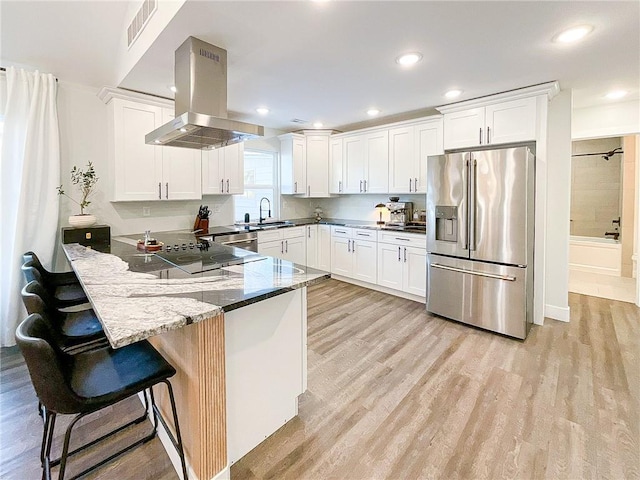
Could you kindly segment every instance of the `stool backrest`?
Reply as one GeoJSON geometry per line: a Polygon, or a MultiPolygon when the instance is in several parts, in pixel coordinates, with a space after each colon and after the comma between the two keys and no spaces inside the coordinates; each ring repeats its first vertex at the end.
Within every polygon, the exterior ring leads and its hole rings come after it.
{"type": "Polygon", "coordinates": [[[33,260],[31,260],[24,263],[21,267],[24,276],[27,283],[35,280],[42,284],[44,281],[40,272],[33,264],[33,260]]]}
{"type": "Polygon", "coordinates": [[[39,400],[50,411],[63,414],[78,413],[83,405],[82,399],[76,395],[70,387],[65,371],[71,361],[70,356],[62,352],[56,345],[50,328],[45,318],[39,314],[31,314],[18,326],[15,336],[18,345],[25,359],[33,385],[39,400]]]}
{"type": "Polygon", "coordinates": [[[37,313],[41,314],[46,313],[50,314],[55,311],[55,305],[53,299],[39,281],[33,280],[28,283],[21,291],[23,302],[29,314],[37,313]]]}

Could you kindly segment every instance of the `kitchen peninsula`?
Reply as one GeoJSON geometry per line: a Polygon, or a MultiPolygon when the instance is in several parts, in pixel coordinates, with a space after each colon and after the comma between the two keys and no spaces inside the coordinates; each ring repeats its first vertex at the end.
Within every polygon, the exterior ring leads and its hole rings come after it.
{"type": "MultiPolygon", "coordinates": [[[[176,376],[172,377],[190,477],[202,480],[229,477],[228,467],[297,414],[297,397],[306,390],[306,286],[328,279],[331,274],[236,248],[214,244],[201,251],[189,245],[198,242],[191,234],[172,234],[158,237],[167,245],[180,245],[178,253],[204,259],[226,259],[219,266],[197,270],[181,268],[155,254],[137,251],[135,237],[113,238],[109,253],[99,252],[77,244],[62,245],[66,255],[80,279],[112,345],[116,348],[148,338],[177,370],[176,376]]],[[[175,466],[174,451],[160,435],[175,466]]]]}

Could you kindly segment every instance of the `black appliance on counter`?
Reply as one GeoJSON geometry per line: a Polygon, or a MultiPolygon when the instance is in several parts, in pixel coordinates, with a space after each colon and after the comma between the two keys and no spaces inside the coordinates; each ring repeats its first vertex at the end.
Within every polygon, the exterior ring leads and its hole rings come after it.
{"type": "Polygon", "coordinates": [[[62,243],[66,244],[75,243],[85,246],[90,247],[95,250],[103,252],[109,252],[111,241],[110,226],[106,225],[94,225],[96,226],[82,228],[62,227],[61,230],[62,243]]]}

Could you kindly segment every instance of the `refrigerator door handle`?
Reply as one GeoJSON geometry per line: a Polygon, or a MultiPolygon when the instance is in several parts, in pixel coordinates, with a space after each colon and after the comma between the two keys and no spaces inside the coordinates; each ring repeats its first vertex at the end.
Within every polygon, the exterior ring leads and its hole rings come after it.
{"type": "Polygon", "coordinates": [[[508,281],[512,282],[516,280],[516,277],[512,276],[507,276],[469,270],[462,269],[434,263],[430,265],[435,268],[473,275],[478,276],[508,281]]]}
{"type": "Polygon", "coordinates": [[[469,244],[469,251],[475,251],[476,247],[476,209],[477,205],[476,198],[476,183],[477,179],[476,177],[477,161],[475,158],[471,158],[469,165],[469,190],[468,195],[469,199],[468,206],[469,244]]]}
{"type": "Polygon", "coordinates": [[[463,177],[464,192],[461,204],[461,209],[459,219],[460,238],[464,242],[463,250],[467,250],[469,247],[468,237],[469,227],[468,211],[469,201],[469,178],[470,174],[469,159],[469,154],[465,154],[465,166],[462,173],[463,177]]]}

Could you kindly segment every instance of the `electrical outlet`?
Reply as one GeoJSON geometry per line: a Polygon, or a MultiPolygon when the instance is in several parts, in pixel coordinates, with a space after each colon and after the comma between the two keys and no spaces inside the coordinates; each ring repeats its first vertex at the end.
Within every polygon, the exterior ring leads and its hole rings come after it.
{"type": "Polygon", "coordinates": [[[147,206],[142,208],[142,215],[146,217],[150,216],[150,207],[147,206]]]}
{"type": "Polygon", "coordinates": [[[214,213],[218,213],[220,212],[220,208],[221,208],[219,204],[214,204],[213,207],[213,211],[214,213]]]}

